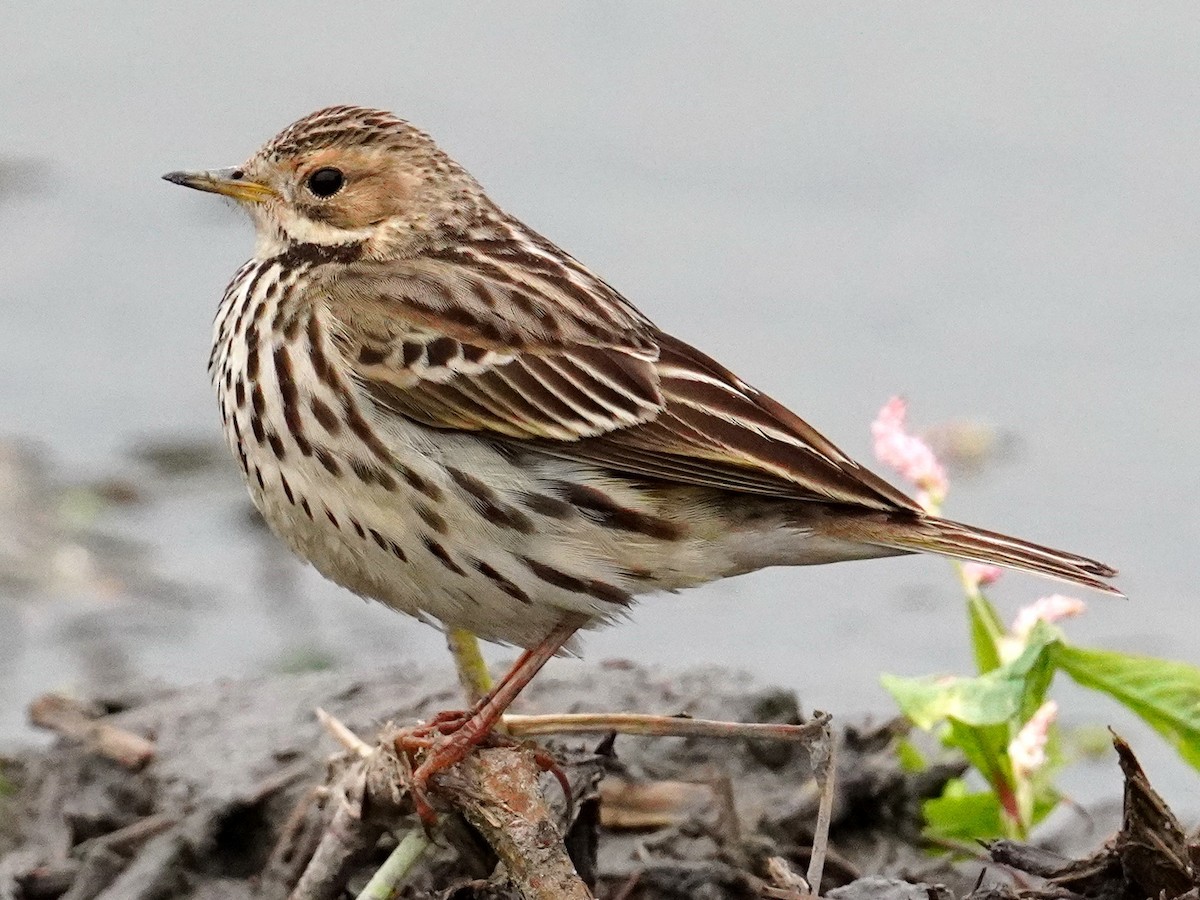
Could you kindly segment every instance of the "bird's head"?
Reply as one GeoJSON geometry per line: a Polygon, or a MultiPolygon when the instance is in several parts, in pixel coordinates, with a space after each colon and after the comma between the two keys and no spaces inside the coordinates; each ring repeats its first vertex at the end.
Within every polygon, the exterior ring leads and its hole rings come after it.
{"type": "Polygon", "coordinates": [[[448,231],[467,229],[486,201],[478,184],[422,131],[386,111],[338,105],[321,110],[292,123],[240,166],[222,169],[173,172],[163,176],[167,181],[232,198],[250,212],[257,230],[257,256],[264,257],[303,245],[330,249],[353,248],[375,259],[397,258],[416,253],[448,231]]]}

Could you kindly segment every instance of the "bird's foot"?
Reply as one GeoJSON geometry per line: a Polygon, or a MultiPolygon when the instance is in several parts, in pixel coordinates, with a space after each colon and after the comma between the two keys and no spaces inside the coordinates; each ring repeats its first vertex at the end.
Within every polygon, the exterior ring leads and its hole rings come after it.
{"type": "Polygon", "coordinates": [[[429,721],[401,731],[394,737],[394,745],[398,753],[415,762],[420,753],[420,760],[412,771],[408,784],[416,811],[427,829],[437,824],[437,815],[427,797],[430,779],[463,761],[476,747],[523,747],[532,751],[534,760],[540,771],[551,773],[563,790],[567,805],[567,818],[571,817],[572,797],[569,779],[557,759],[548,751],[529,742],[521,742],[492,730],[493,723],[477,709],[470,711],[443,711],[429,721]]]}

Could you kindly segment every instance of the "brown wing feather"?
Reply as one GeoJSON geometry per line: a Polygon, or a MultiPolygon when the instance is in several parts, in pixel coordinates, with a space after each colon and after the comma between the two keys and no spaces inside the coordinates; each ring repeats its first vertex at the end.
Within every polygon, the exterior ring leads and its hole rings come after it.
{"type": "Polygon", "coordinates": [[[658,330],[609,286],[547,242],[532,240],[527,232],[519,239],[471,242],[412,260],[357,264],[327,286],[341,321],[334,336],[381,407],[432,427],[484,432],[535,446],[548,453],[589,462],[638,476],[779,497],[857,504],[879,509],[919,509],[912,499],[857,464],[798,417],[692,347],[658,330]]]}
{"type": "Polygon", "coordinates": [[[612,303],[603,315],[579,313],[583,288],[565,273],[553,279],[530,267],[509,268],[475,254],[444,252],[437,257],[353,265],[325,286],[340,317],[333,336],[368,389],[384,407],[433,427],[491,432],[511,438],[571,442],[654,419],[663,405],[655,365],[657,350],[648,324],[630,306],[612,303]]]}
{"type": "Polygon", "coordinates": [[[567,454],[643,475],[775,496],[858,504],[880,509],[920,509],[911,498],[854,462],[800,418],[747,384],[707,356],[675,338],[659,332],[660,357],[657,365],[664,402],[663,412],[653,421],[579,442],[562,450],[567,454]]]}

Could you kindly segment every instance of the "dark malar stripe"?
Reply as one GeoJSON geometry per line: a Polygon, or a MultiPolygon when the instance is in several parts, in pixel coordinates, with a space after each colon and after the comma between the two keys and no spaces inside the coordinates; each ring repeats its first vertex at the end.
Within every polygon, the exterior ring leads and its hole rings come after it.
{"type": "Polygon", "coordinates": [[[303,266],[307,267],[329,263],[352,263],[362,258],[364,246],[362,241],[331,245],[325,245],[313,243],[304,243],[294,244],[274,259],[286,270],[303,266]]]}

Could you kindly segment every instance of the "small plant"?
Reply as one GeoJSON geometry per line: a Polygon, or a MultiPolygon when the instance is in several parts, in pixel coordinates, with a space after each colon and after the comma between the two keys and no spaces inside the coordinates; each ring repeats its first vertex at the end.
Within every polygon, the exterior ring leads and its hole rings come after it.
{"type": "MultiPolygon", "coordinates": [[[[1110,695],[1156,729],[1190,765],[1200,770],[1200,668],[1184,663],[1071,645],[1056,623],[1084,612],[1083,601],[1055,594],[1041,599],[1023,609],[1008,629],[982,590],[1001,575],[994,566],[954,563],[966,595],[970,634],[977,671],[975,676],[882,677],[882,683],[916,727],[937,732],[945,745],[961,751],[987,787],[973,787],[971,778],[950,780],[941,796],[924,803],[927,835],[942,842],[956,843],[997,836],[1022,838],[1063,799],[1052,779],[1064,762],[1057,726],[1058,706],[1048,695],[1055,675],[1061,671],[1083,686],[1110,695]]],[[[887,402],[872,426],[876,456],[918,486],[918,500],[929,513],[939,513],[949,488],[946,473],[927,443],[905,429],[906,406],[899,397],[887,402]]],[[[906,764],[922,765],[919,754],[909,745],[903,749],[906,764]]]]}

